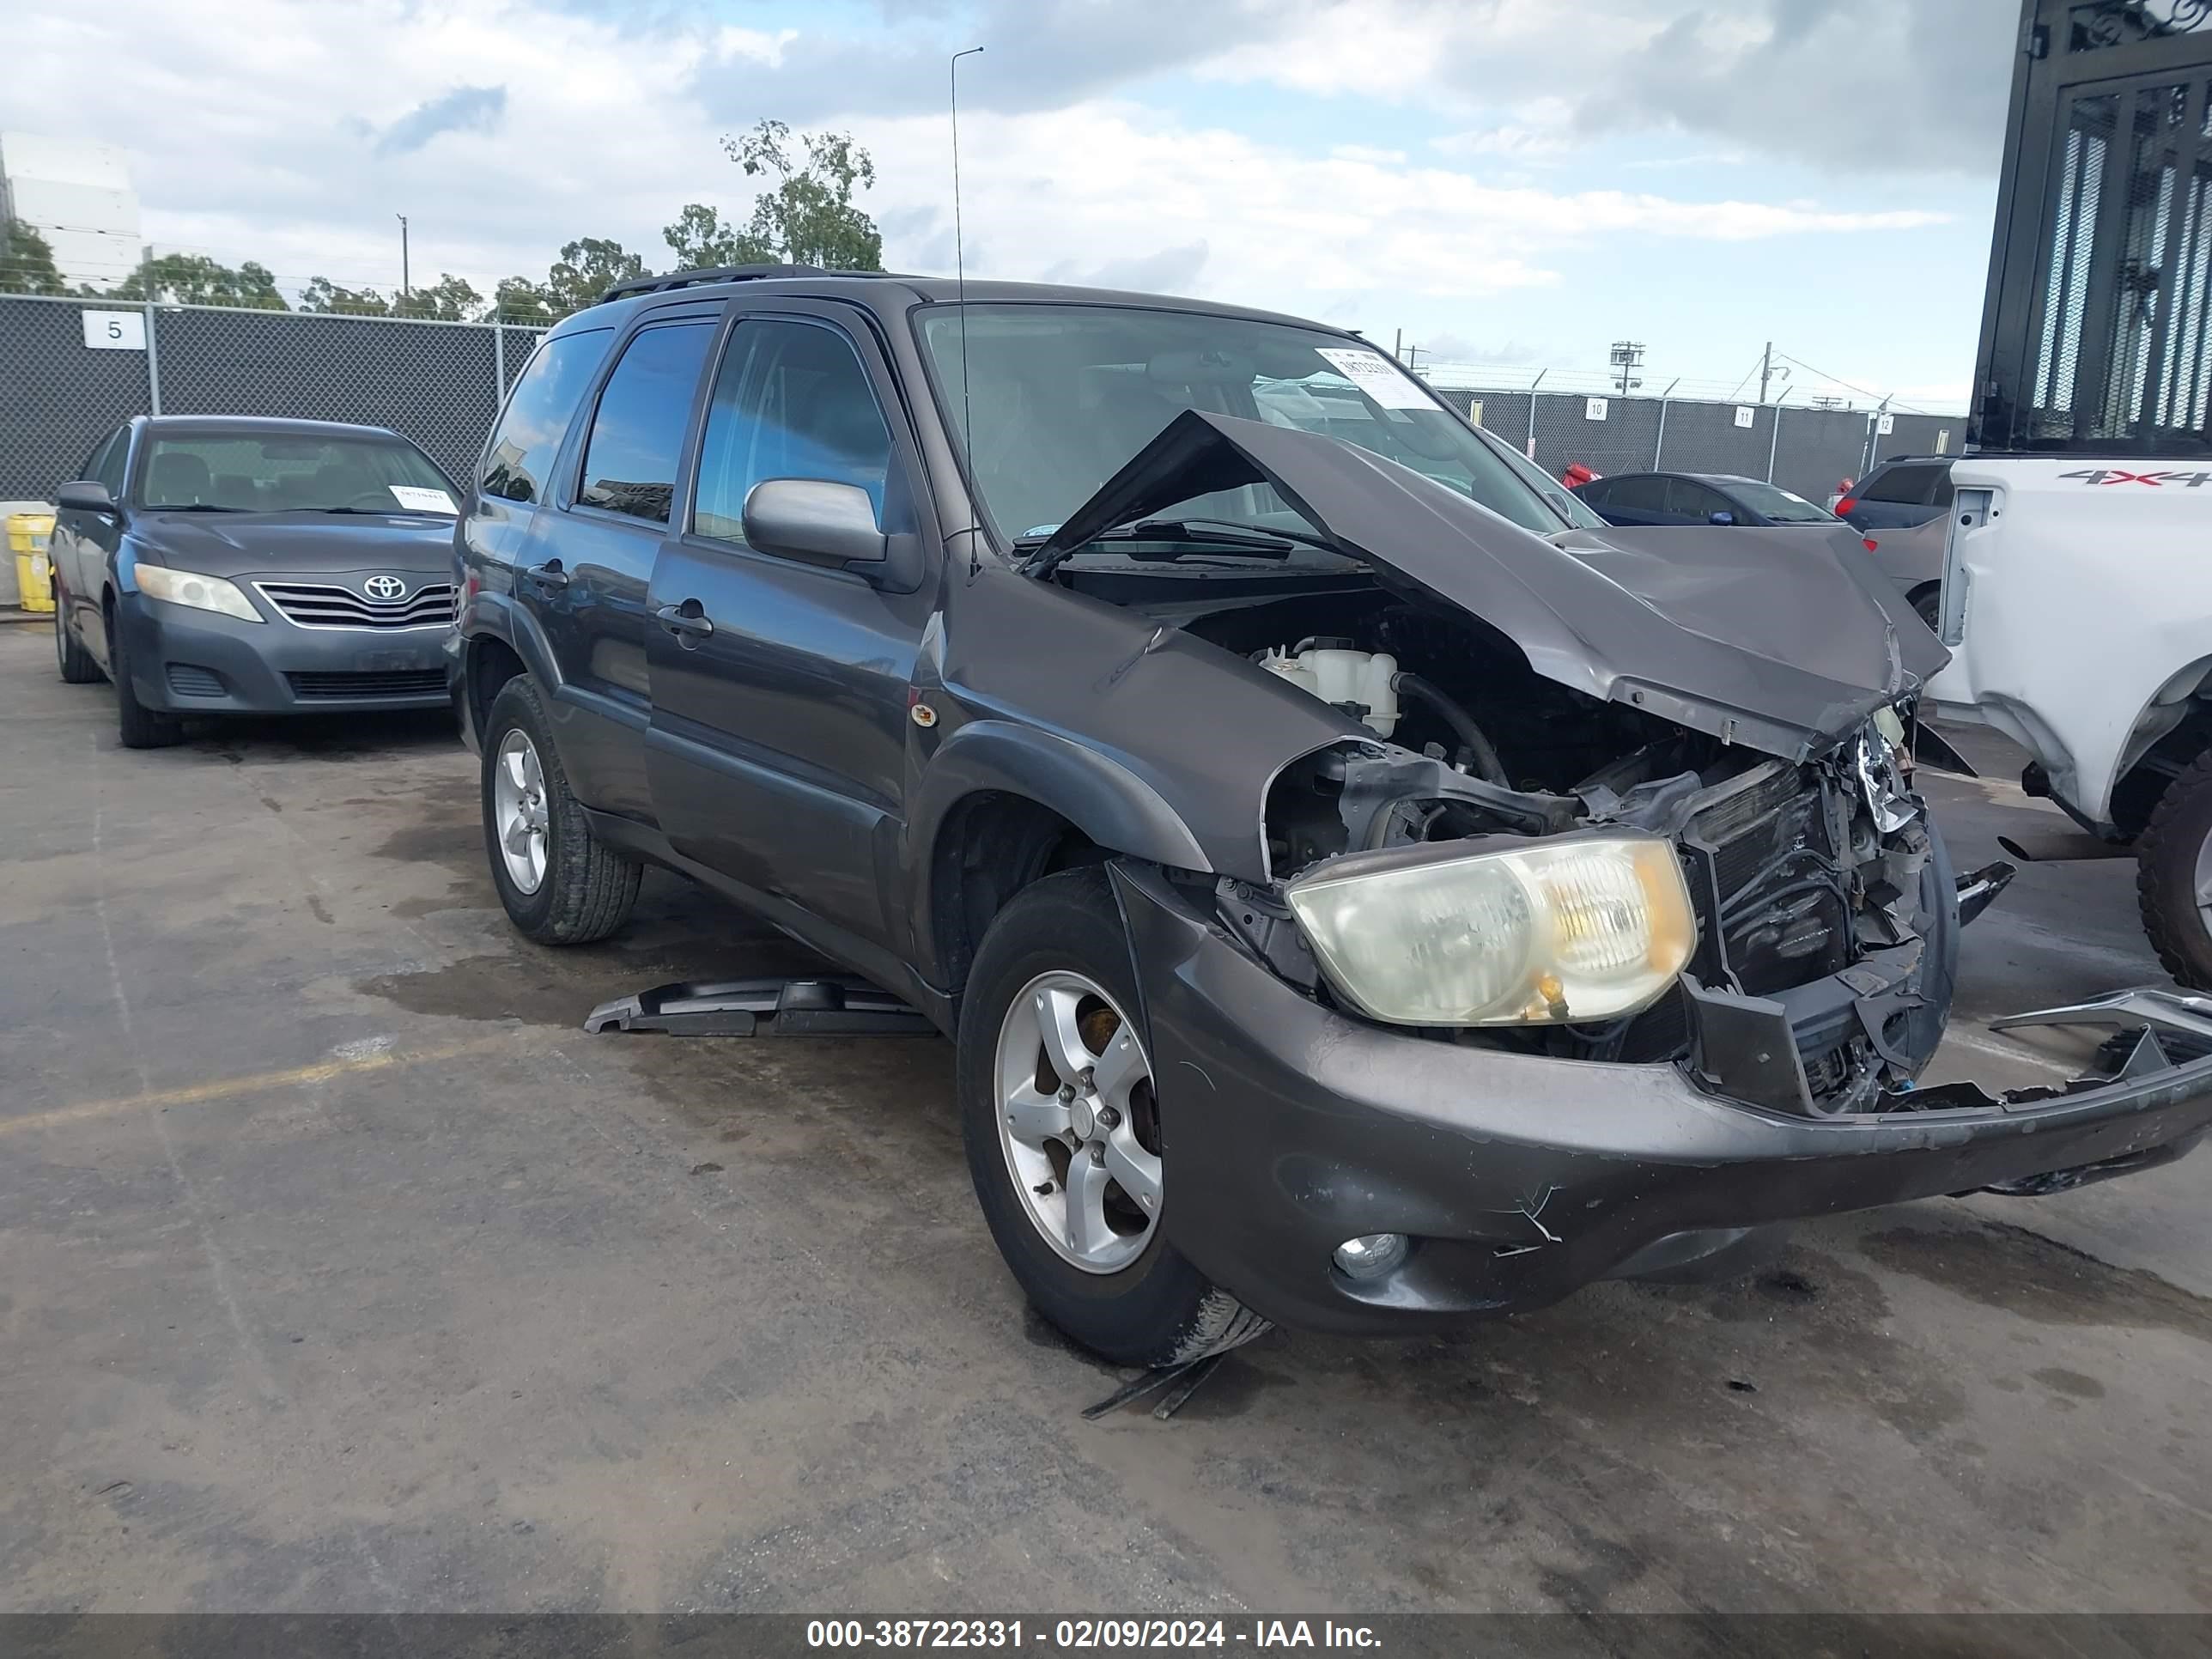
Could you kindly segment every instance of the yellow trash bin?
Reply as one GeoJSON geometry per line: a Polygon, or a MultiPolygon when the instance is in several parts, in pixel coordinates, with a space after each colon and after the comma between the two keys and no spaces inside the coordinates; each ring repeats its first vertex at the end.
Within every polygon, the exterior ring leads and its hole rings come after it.
{"type": "Polygon", "coordinates": [[[20,605],[24,611],[46,612],[53,609],[48,547],[56,517],[52,513],[18,513],[9,515],[6,521],[9,547],[15,566],[20,605]]]}

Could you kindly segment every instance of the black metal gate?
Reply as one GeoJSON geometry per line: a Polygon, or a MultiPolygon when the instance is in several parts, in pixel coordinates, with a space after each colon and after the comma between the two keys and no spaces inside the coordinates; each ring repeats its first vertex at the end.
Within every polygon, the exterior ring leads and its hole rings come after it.
{"type": "Polygon", "coordinates": [[[2190,453],[2212,449],[2207,425],[2212,403],[2212,0],[2025,0],[2021,54],[2014,81],[1969,441],[1988,450],[2088,448],[2190,453]]]}

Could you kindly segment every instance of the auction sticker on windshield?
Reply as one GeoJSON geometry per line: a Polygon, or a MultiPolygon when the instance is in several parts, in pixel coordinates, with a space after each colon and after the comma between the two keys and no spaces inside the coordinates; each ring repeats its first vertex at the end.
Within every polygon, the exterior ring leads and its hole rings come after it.
{"type": "Polygon", "coordinates": [[[387,488],[401,507],[411,511],[434,512],[458,516],[455,504],[447,491],[441,489],[391,483],[387,488]]]}
{"type": "Polygon", "coordinates": [[[1431,409],[1434,404],[1422,386],[1379,353],[1370,349],[1317,348],[1317,352],[1361,391],[1385,409],[1431,409]]]}

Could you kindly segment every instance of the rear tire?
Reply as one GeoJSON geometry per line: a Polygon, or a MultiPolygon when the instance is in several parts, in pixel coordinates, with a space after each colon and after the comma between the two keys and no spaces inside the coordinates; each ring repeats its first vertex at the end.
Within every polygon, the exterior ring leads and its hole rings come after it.
{"type": "Polygon", "coordinates": [[[970,1176],[995,1243],[1034,1307],[1077,1343],[1117,1364],[1148,1366],[1180,1365],[1237,1346],[1267,1331],[1269,1323],[1213,1284],[1169,1243],[1161,1226],[1164,1152],[1127,934],[1105,870],[1096,866],[1049,875],[1021,891],[991,924],[966,983],[957,1039],[957,1088],[970,1176]],[[1042,1090],[1033,1061],[1070,1085],[1088,1074],[1087,1060],[1105,1078],[1109,1049],[1137,1082],[1084,1088],[1067,1111],[1088,1135],[1097,1127],[1100,1158],[1088,1158],[1073,1130],[1049,1145],[1001,1133],[1012,1104],[1008,1079],[1027,1080],[1037,1110],[1049,1115],[1060,1091],[1042,1090]],[[1036,996],[1066,997],[1079,1078],[1067,1079],[1036,1020],[1036,996]],[[1114,1218],[1108,1234],[1070,1219],[1090,1180],[1114,1218]],[[1133,1158],[1158,1195],[1146,1213],[1108,1171],[1132,1169],[1133,1158]],[[1093,1109],[1120,1099],[1112,1116],[1093,1109]],[[1048,1166],[1042,1155],[1055,1144],[1059,1153],[1048,1166]]]}
{"type": "Polygon", "coordinates": [[[624,925],[635,904],[642,875],[641,866],[595,837],[568,783],[537,688],[526,673],[507,681],[494,701],[483,736],[480,787],[488,859],[500,899],[515,928],[537,943],[558,945],[588,944],[604,939],[624,925]],[[532,799],[526,816],[534,823],[538,840],[533,881],[529,857],[513,864],[503,844],[515,827],[500,823],[502,753],[511,748],[519,756],[526,746],[532,762],[532,799]]]}
{"type": "Polygon", "coordinates": [[[1941,617],[1941,587],[1931,586],[1916,593],[1910,601],[1914,610],[1931,632],[1938,631],[1941,617]]]}
{"type": "Polygon", "coordinates": [[[106,620],[110,678],[116,690],[118,732],[121,744],[127,749],[145,750],[176,745],[184,737],[183,722],[177,717],[144,708],[136,695],[123,634],[111,614],[106,620]]]}
{"type": "Polygon", "coordinates": [[[2212,990],[2212,920],[2197,897],[2212,877],[2212,751],[2207,751],[2174,778],[2161,796],[2137,842],[2139,906],[2145,931],[2162,966],[2180,985],[2194,990],[2212,990]]]}
{"type": "Polygon", "coordinates": [[[53,592],[55,641],[58,674],[63,682],[74,684],[95,684],[102,676],[97,663],[77,639],[67,623],[67,602],[57,586],[53,592]]]}

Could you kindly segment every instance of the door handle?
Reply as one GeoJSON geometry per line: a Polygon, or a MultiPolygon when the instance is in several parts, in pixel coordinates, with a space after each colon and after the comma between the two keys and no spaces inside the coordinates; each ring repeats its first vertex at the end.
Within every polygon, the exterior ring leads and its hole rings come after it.
{"type": "Polygon", "coordinates": [[[668,605],[658,608],[655,613],[657,620],[669,631],[687,645],[710,636],[714,631],[713,623],[702,612],[699,602],[695,599],[688,599],[680,605],[668,605]]]}
{"type": "Polygon", "coordinates": [[[570,579],[559,559],[555,559],[528,568],[523,573],[526,579],[539,586],[550,589],[565,588],[570,579]]]}

